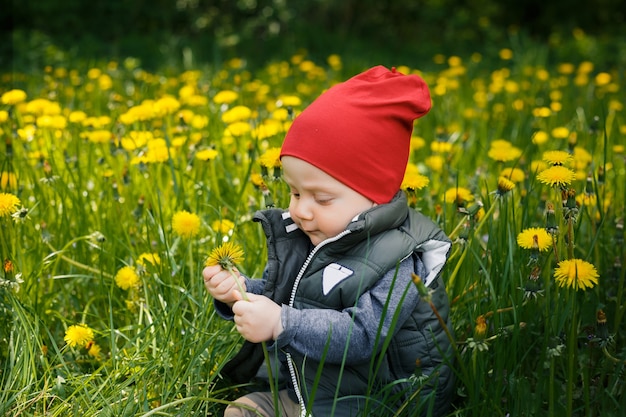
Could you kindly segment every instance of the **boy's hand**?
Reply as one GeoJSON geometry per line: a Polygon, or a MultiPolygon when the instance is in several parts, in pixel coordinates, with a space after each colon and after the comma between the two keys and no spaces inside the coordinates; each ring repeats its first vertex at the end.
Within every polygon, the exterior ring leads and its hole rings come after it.
{"type": "Polygon", "coordinates": [[[242,295],[238,291],[234,291],[234,297],[238,300],[232,307],[235,322],[237,330],[246,340],[256,343],[276,339],[283,330],[281,319],[281,307],[266,296],[246,293],[247,301],[243,299],[242,295]]]}
{"type": "MultiPolygon", "coordinates": [[[[237,301],[233,294],[238,288],[234,278],[230,272],[222,269],[219,265],[205,267],[203,271],[203,276],[205,287],[214,298],[231,306],[236,301],[237,301]]],[[[238,278],[244,291],[246,289],[245,282],[245,278],[240,275],[238,271],[234,268],[233,272],[238,278]]]]}

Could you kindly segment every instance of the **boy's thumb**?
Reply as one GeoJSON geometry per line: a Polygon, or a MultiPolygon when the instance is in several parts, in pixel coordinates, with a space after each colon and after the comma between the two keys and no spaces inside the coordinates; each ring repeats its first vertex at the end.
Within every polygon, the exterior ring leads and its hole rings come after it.
{"type": "Polygon", "coordinates": [[[237,290],[233,290],[233,297],[236,301],[240,301],[244,300],[244,299],[240,291],[237,290]]]}

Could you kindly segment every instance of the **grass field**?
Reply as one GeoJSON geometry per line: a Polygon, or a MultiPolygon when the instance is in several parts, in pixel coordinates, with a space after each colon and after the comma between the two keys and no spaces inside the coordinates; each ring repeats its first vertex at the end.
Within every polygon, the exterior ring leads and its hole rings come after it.
{"type": "MultiPolygon", "coordinates": [[[[45,66],[31,73],[3,74],[0,86],[0,254],[4,265],[0,275],[0,414],[10,416],[53,416],[218,415],[225,403],[246,388],[228,386],[219,377],[220,368],[242,342],[232,325],[218,318],[199,274],[210,251],[226,241],[241,245],[245,258],[239,267],[250,276],[260,277],[264,264],[264,237],[260,227],[249,220],[254,212],[269,205],[285,207],[288,197],[276,156],[284,134],[294,116],[327,87],[354,74],[340,56],[330,54],[325,62],[313,62],[304,52],[258,68],[247,68],[244,57],[213,66],[181,71],[148,72],[134,59],[67,66],[45,66]]],[[[399,71],[420,73],[430,85],[434,110],[415,125],[410,165],[404,185],[413,207],[437,221],[454,242],[445,272],[456,336],[458,388],[454,406],[457,416],[619,416],[626,407],[624,388],[626,359],[624,218],[626,202],[626,116],[624,112],[625,70],[598,67],[590,60],[550,62],[543,54],[522,54],[503,47],[495,57],[434,55],[427,69],[398,66],[399,71]]]]}

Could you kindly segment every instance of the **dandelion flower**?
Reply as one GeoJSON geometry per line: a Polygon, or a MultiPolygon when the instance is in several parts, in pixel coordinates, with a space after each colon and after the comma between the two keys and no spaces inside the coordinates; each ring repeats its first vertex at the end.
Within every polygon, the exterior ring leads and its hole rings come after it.
{"type": "Polygon", "coordinates": [[[212,222],[211,227],[215,232],[220,232],[218,233],[226,234],[230,232],[234,228],[235,224],[231,221],[227,219],[222,219],[220,220],[216,220],[212,222]]]}
{"type": "Polygon", "coordinates": [[[149,264],[156,266],[161,264],[161,260],[160,256],[156,253],[142,253],[137,259],[137,263],[145,268],[149,264]]]}
{"type": "Polygon", "coordinates": [[[504,162],[518,159],[522,155],[522,151],[518,148],[514,146],[509,142],[502,139],[492,141],[489,151],[488,150],[487,156],[496,161],[504,162]]]}
{"type": "Polygon", "coordinates": [[[426,187],[430,182],[429,178],[423,175],[419,174],[417,167],[412,164],[408,164],[406,170],[405,175],[400,188],[404,190],[414,190],[412,191],[420,190],[426,187]]]}
{"type": "Polygon", "coordinates": [[[240,121],[249,120],[252,116],[252,110],[246,106],[240,105],[232,108],[226,111],[222,115],[222,121],[227,124],[231,124],[240,121]]]}
{"type": "Polygon", "coordinates": [[[229,104],[236,100],[239,96],[240,95],[236,92],[231,90],[223,90],[219,92],[213,97],[213,99],[214,103],[219,104],[229,104]]]}
{"type": "Polygon", "coordinates": [[[266,150],[266,152],[262,154],[259,158],[259,162],[262,167],[269,168],[277,168],[281,167],[280,154],[281,149],[274,147],[275,148],[270,148],[266,150]]]}
{"type": "Polygon", "coordinates": [[[94,331],[85,324],[78,324],[68,327],[65,333],[64,340],[69,347],[81,347],[85,346],[94,339],[94,331]]]}
{"type": "Polygon", "coordinates": [[[547,151],[542,154],[542,159],[547,162],[554,166],[557,165],[563,165],[573,160],[573,156],[569,153],[565,151],[557,150],[547,151]]]}
{"type": "Polygon", "coordinates": [[[579,259],[570,259],[559,262],[558,266],[555,271],[554,276],[557,284],[561,287],[569,287],[575,290],[580,289],[584,291],[589,288],[593,288],[598,282],[598,278],[599,276],[594,265],[583,260],[579,259]]]}
{"type": "Polygon", "coordinates": [[[198,159],[203,161],[214,160],[218,155],[218,151],[215,151],[217,150],[210,148],[209,148],[198,151],[195,156],[198,159]]]}
{"type": "Polygon", "coordinates": [[[500,177],[504,177],[515,183],[519,183],[525,180],[526,175],[524,171],[518,168],[504,168],[500,173],[500,177]]]}
{"type": "Polygon", "coordinates": [[[139,285],[140,281],[139,277],[135,269],[129,266],[125,266],[120,269],[115,276],[115,284],[123,290],[128,290],[136,287],[139,285]]]}
{"type": "Polygon", "coordinates": [[[515,188],[515,182],[512,181],[507,178],[500,176],[498,179],[497,190],[496,192],[498,196],[504,196],[514,188],[515,188]]]}
{"type": "Polygon", "coordinates": [[[574,180],[576,176],[575,172],[570,169],[562,166],[557,165],[549,168],[541,172],[537,175],[537,179],[543,183],[549,185],[553,187],[563,187],[570,184],[574,180]]]}
{"type": "Polygon", "coordinates": [[[220,265],[223,269],[230,270],[243,260],[244,253],[240,246],[231,242],[227,242],[222,245],[212,250],[204,265],[207,266],[211,266],[220,265]]]}
{"type": "Polygon", "coordinates": [[[460,205],[466,202],[474,201],[474,197],[470,190],[462,187],[457,187],[447,190],[444,195],[444,201],[448,203],[455,203],[460,205]]]}
{"type": "Polygon", "coordinates": [[[21,203],[18,197],[10,193],[0,193],[0,217],[4,217],[12,215],[16,211],[18,207],[21,203]]]}
{"type": "Polygon", "coordinates": [[[525,249],[537,249],[540,251],[545,251],[549,250],[552,244],[552,240],[551,235],[547,232],[545,228],[538,228],[532,227],[524,230],[518,234],[517,238],[517,242],[519,246],[525,249]]]}
{"type": "Polygon", "coordinates": [[[101,354],[101,348],[97,343],[93,342],[88,344],[86,347],[88,348],[87,351],[88,355],[96,359],[99,359],[101,354]]]}
{"type": "Polygon", "coordinates": [[[27,97],[27,93],[22,90],[18,89],[14,89],[9,91],[2,94],[1,99],[2,104],[14,105],[25,101],[27,97]]]}
{"type": "Polygon", "coordinates": [[[187,211],[180,211],[175,213],[172,219],[172,228],[175,233],[184,238],[190,238],[195,236],[199,234],[200,229],[201,221],[198,215],[191,213],[187,211]]]}

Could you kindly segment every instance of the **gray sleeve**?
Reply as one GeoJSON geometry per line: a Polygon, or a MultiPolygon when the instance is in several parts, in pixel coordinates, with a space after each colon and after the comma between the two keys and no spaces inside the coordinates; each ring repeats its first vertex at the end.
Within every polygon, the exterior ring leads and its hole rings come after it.
{"type": "Polygon", "coordinates": [[[346,364],[354,364],[368,361],[374,353],[380,351],[387,335],[400,328],[409,317],[419,300],[418,293],[412,281],[414,262],[410,256],[400,264],[396,274],[396,268],[389,271],[368,291],[359,298],[356,306],[339,311],[328,309],[309,309],[299,310],[282,305],[281,318],[284,329],[276,341],[277,347],[295,351],[314,360],[320,361],[327,348],[325,362],[337,365],[345,360],[346,364]]]}

